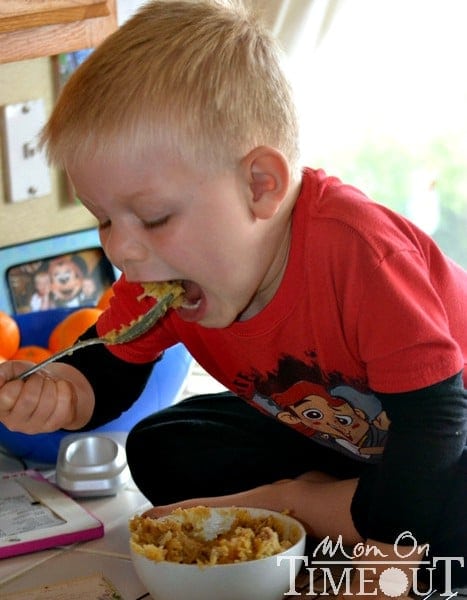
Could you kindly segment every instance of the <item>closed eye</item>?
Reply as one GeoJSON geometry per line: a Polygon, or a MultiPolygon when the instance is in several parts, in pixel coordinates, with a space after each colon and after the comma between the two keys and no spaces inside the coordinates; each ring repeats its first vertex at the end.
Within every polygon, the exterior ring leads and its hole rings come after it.
{"type": "Polygon", "coordinates": [[[144,228],[147,229],[153,229],[164,226],[169,220],[170,216],[168,215],[166,216],[155,220],[149,221],[143,221],[144,228]]]}

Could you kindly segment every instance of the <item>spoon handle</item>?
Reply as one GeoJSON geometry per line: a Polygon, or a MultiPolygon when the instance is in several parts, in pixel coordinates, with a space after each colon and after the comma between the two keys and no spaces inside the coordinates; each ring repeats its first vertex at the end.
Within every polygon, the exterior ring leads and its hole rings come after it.
{"type": "Polygon", "coordinates": [[[107,342],[104,338],[97,337],[84,340],[78,342],[69,347],[62,350],[54,354],[41,362],[36,364],[27,370],[12,379],[25,379],[36,372],[53,362],[67,355],[70,355],[79,349],[92,345],[107,342]]]}

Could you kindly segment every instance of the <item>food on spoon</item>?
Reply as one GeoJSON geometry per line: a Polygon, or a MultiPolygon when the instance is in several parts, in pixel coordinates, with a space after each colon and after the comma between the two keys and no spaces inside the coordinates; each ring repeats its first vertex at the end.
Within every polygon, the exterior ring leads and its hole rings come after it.
{"type": "Polygon", "coordinates": [[[137,299],[140,300],[145,297],[152,297],[158,299],[169,294],[173,294],[173,300],[170,306],[175,308],[181,306],[185,292],[184,288],[182,286],[180,281],[165,281],[163,282],[146,282],[140,283],[144,291],[137,299]]]}
{"type": "Polygon", "coordinates": [[[129,521],[131,535],[130,544],[134,551],[154,561],[166,561],[203,566],[256,560],[277,554],[292,546],[293,542],[284,534],[284,529],[278,519],[271,515],[255,517],[246,509],[239,508],[232,511],[226,508],[227,528],[222,528],[209,538],[204,531],[205,522],[211,518],[210,507],[198,506],[186,509],[178,508],[166,517],[155,519],[150,517],[136,516],[129,521]]]}
{"type": "MultiPolygon", "coordinates": [[[[164,282],[148,282],[140,283],[144,291],[136,298],[139,301],[146,297],[152,297],[159,300],[170,294],[172,295],[172,299],[165,309],[166,310],[170,307],[178,307],[182,304],[185,291],[179,281],[166,281],[164,282]]],[[[104,335],[105,339],[109,344],[120,343],[119,338],[127,331],[133,328],[134,326],[145,318],[146,313],[143,313],[126,325],[122,325],[117,329],[111,330],[104,335]]]]}

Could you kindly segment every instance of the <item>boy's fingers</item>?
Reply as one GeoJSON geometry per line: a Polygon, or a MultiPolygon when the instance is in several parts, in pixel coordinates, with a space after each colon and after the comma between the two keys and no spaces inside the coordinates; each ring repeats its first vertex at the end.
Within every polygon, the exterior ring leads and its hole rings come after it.
{"type": "Polygon", "coordinates": [[[14,377],[14,368],[12,363],[7,361],[1,364],[0,365],[0,387],[4,385],[7,381],[13,377],[14,377]]]}
{"type": "Polygon", "coordinates": [[[0,389],[0,417],[3,413],[3,415],[9,414],[15,405],[22,385],[21,381],[15,381],[9,383],[1,388],[0,389]]]}
{"type": "MultiPolygon", "coordinates": [[[[14,407],[24,388],[24,386],[28,384],[28,380],[24,381],[19,379],[14,379],[32,365],[33,363],[21,361],[12,361],[1,364],[0,367],[0,413],[9,414],[14,407]]],[[[34,384],[33,380],[29,385],[34,384]]]]}
{"type": "Polygon", "coordinates": [[[0,386],[1,386],[13,379],[25,371],[29,368],[35,364],[30,361],[22,361],[7,361],[1,364],[0,365],[0,386]]]}

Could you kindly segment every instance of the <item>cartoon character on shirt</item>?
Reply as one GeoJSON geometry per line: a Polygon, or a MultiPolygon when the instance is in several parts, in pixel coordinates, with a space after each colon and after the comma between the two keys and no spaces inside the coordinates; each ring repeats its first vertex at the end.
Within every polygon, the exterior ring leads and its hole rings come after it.
{"type": "Polygon", "coordinates": [[[272,413],[282,422],[297,429],[306,434],[316,436],[318,441],[332,445],[336,444],[351,453],[363,458],[381,454],[386,440],[389,421],[378,399],[372,394],[366,394],[345,385],[337,386],[328,392],[323,386],[307,381],[299,381],[283,392],[273,395],[273,404],[262,399],[263,408],[272,413]],[[271,406],[276,407],[272,411],[271,406]]]}

